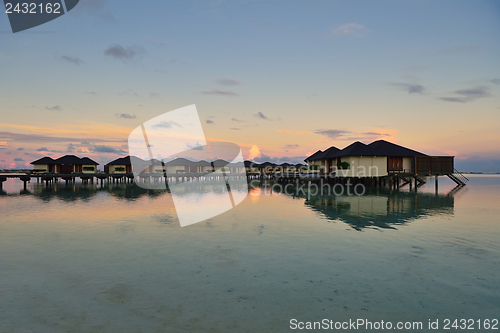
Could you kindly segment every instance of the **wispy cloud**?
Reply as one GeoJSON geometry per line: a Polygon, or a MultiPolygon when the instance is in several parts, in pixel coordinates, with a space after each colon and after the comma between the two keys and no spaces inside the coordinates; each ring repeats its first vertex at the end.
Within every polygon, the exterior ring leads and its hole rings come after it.
{"type": "Polygon", "coordinates": [[[58,153],[62,153],[62,151],[58,150],[52,150],[45,147],[42,147],[38,149],[35,151],[42,152],[47,152],[58,153]]]}
{"type": "Polygon", "coordinates": [[[170,122],[164,121],[157,124],[152,126],[152,127],[159,128],[173,128],[174,126],[183,128],[182,127],[181,125],[173,121],[168,121],[170,122]]]}
{"type": "Polygon", "coordinates": [[[314,132],[317,134],[318,134],[326,136],[332,139],[339,139],[346,135],[346,134],[350,134],[353,132],[349,131],[333,129],[329,129],[327,130],[319,130],[314,132]]]}
{"type": "Polygon", "coordinates": [[[14,161],[17,162],[22,162],[25,161],[21,158],[14,158],[14,161]]]}
{"type": "Polygon", "coordinates": [[[307,131],[297,131],[293,130],[279,129],[274,129],[275,132],[286,134],[294,134],[299,135],[310,134],[314,135],[318,134],[318,133],[307,131]]]}
{"type": "Polygon", "coordinates": [[[152,93],[151,92],[150,97],[154,99],[155,98],[162,100],[161,99],[161,94],[157,93],[152,93]]]}
{"type": "Polygon", "coordinates": [[[96,95],[98,94],[94,91],[88,91],[84,93],[92,95],[96,95]]]}
{"type": "Polygon", "coordinates": [[[416,93],[417,94],[425,94],[426,90],[426,88],[424,86],[417,84],[400,83],[396,82],[392,82],[388,85],[394,86],[398,88],[406,91],[410,94],[416,93]]]}
{"type": "Polygon", "coordinates": [[[105,145],[97,145],[95,146],[90,148],[89,151],[96,153],[109,153],[120,154],[124,154],[127,152],[122,149],[113,148],[113,147],[105,145]]]}
{"type": "Polygon", "coordinates": [[[46,106],[45,108],[48,110],[53,111],[62,111],[62,107],[58,105],[57,105],[50,107],[46,106]]]}
{"type": "Polygon", "coordinates": [[[76,56],[75,56],[64,55],[60,56],[60,59],[66,62],[67,62],[78,65],[83,64],[83,62],[80,58],[76,56]]]}
{"type": "Polygon", "coordinates": [[[460,96],[452,97],[441,97],[440,100],[451,102],[455,102],[464,103],[473,101],[482,98],[490,97],[492,96],[489,92],[488,88],[480,86],[479,87],[475,87],[467,89],[463,89],[455,90],[454,93],[460,96]]]}
{"type": "Polygon", "coordinates": [[[496,78],[497,79],[492,79],[491,82],[497,85],[500,85],[500,79],[496,78]]]}
{"type": "Polygon", "coordinates": [[[117,113],[114,115],[118,118],[129,119],[135,119],[137,118],[136,115],[132,115],[128,113],[120,113],[122,114],[117,113]]]}
{"type": "Polygon", "coordinates": [[[119,95],[122,96],[129,96],[140,97],[140,95],[136,92],[131,90],[127,90],[125,91],[119,92],[119,95]]]}
{"type": "Polygon", "coordinates": [[[206,120],[206,124],[212,124],[215,123],[211,120],[206,120]]]}
{"type": "Polygon", "coordinates": [[[456,102],[463,103],[467,102],[462,98],[456,97],[442,97],[439,99],[444,101],[451,102],[456,102]]]}
{"type": "Polygon", "coordinates": [[[241,130],[241,128],[237,128],[234,127],[229,129],[233,130],[241,130]]]}
{"type": "Polygon", "coordinates": [[[338,27],[334,29],[331,33],[334,36],[363,36],[372,31],[370,30],[363,25],[356,23],[349,23],[338,27]]]}
{"type": "Polygon", "coordinates": [[[244,122],[246,121],[235,118],[231,118],[231,121],[238,122],[244,122]]]}
{"type": "Polygon", "coordinates": [[[233,97],[240,96],[239,94],[232,91],[227,90],[223,91],[223,90],[214,89],[209,91],[204,91],[200,92],[203,94],[210,95],[217,95],[222,96],[233,97]]]}
{"type": "Polygon", "coordinates": [[[254,114],[254,116],[260,119],[269,120],[271,120],[261,112],[256,113],[258,114],[254,114]]]}
{"type": "Polygon", "coordinates": [[[129,61],[138,59],[146,52],[143,46],[138,45],[128,46],[122,46],[118,44],[115,44],[108,47],[104,52],[105,55],[113,58],[125,61],[129,61]]]}
{"type": "Polygon", "coordinates": [[[241,81],[235,79],[224,77],[219,77],[214,80],[214,83],[224,86],[235,86],[241,84],[241,81]]]}

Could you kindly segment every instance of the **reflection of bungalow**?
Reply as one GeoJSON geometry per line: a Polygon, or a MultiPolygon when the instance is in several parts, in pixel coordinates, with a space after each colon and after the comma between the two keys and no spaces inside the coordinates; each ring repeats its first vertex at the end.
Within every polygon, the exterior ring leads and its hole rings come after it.
{"type": "Polygon", "coordinates": [[[130,155],[125,157],[119,158],[106,164],[104,167],[104,172],[107,173],[115,174],[126,173],[131,173],[132,171],[132,166],[131,159],[130,155]]]}
{"type": "Polygon", "coordinates": [[[309,165],[317,165],[322,169],[328,172],[337,171],[337,175],[347,177],[383,177],[392,174],[423,175],[442,175],[453,174],[454,170],[452,156],[429,156],[414,150],[397,145],[383,140],[379,140],[367,145],[360,142],[356,142],[340,150],[333,147],[322,153],[318,152],[306,159],[309,165]],[[328,154],[324,154],[333,148],[328,154]]]}
{"type": "Polygon", "coordinates": [[[94,173],[97,171],[97,167],[98,163],[94,161],[87,157],[82,158],[72,155],[66,155],[55,160],[49,157],[45,157],[36,161],[30,163],[34,165],[34,172],[50,172],[63,174],[82,173],[94,173]]]}
{"type": "Polygon", "coordinates": [[[391,192],[387,190],[380,189],[377,194],[371,193],[367,195],[360,196],[354,195],[335,195],[315,196],[305,199],[305,205],[313,210],[322,214],[327,220],[334,221],[342,221],[346,223],[356,230],[362,230],[365,228],[394,228],[398,225],[402,225],[420,218],[434,215],[453,214],[454,206],[454,201],[453,192],[445,195],[411,192],[391,192]]]}

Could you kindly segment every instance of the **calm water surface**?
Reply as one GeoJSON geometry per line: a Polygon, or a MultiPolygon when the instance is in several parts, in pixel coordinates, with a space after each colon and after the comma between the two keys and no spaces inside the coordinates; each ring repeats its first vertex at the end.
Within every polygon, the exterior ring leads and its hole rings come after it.
{"type": "Polygon", "coordinates": [[[500,319],[500,176],[471,176],[467,187],[455,192],[451,181],[442,180],[437,194],[432,183],[417,192],[374,190],[361,197],[337,196],[306,197],[282,194],[258,187],[236,208],[209,220],[183,228],[179,226],[169,192],[149,191],[130,185],[54,187],[48,189],[33,182],[23,191],[21,182],[8,180],[0,193],[0,332],[289,332],[292,318],[301,321],[317,321],[327,318],[338,322],[361,318],[373,321],[422,321],[426,332],[428,319],[500,319]]]}

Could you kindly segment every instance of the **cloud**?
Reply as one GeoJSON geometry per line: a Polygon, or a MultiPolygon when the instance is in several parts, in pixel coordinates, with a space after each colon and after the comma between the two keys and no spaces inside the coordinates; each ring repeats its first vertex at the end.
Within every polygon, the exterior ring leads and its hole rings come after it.
{"type": "Polygon", "coordinates": [[[393,82],[388,84],[399,88],[403,90],[408,91],[409,94],[415,93],[418,94],[423,94],[426,92],[426,88],[424,86],[416,84],[412,84],[402,83],[393,82]]]}
{"type": "Polygon", "coordinates": [[[253,145],[249,151],[249,154],[248,159],[252,160],[257,157],[260,157],[261,155],[261,153],[259,147],[255,145],[253,145]]]}
{"type": "Polygon", "coordinates": [[[60,59],[64,60],[64,61],[78,65],[83,64],[83,62],[79,57],[75,56],[62,55],[61,57],[60,55],[60,59]]]}
{"type": "Polygon", "coordinates": [[[237,128],[234,127],[229,129],[233,130],[241,130],[241,128],[237,128]]]}
{"type": "Polygon", "coordinates": [[[361,133],[361,134],[369,136],[391,136],[391,134],[384,133],[370,132],[363,132],[365,133],[361,133]]]}
{"type": "Polygon", "coordinates": [[[258,114],[254,114],[254,116],[260,119],[269,120],[271,120],[261,112],[256,113],[258,114]]]}
{"type": "Polygon", "coordinates": [[[491,82],[497,85],[500,85],[500,79],[496,78],[498,79],[492,79],[491,82]]]}
{"type": "Polygon", "coordinates": [[[244,122],[246,121],[235,118],[231,118],[231,121],[238,122],[244,122]]]}
{"type": "Polygon", "coordinates": [[[222,91],[223,90],[214,89],[209,91],[204,91],[200,92],[203,94],[210,95],[217,95],[222,96],[233,97],[240,96],[239,94],[228,90],[222,91]]]}
{"type": "Polygon", "coordinates": [[[61,111],[62,109],[62,107],[58,105],[57,105],[50,107],[46,106],[45,108],[48,110],[53,111],[61,111]]]}
{"type": "Polygon", "coordinates": [[[0,160],[0,162],[5,162],[3,163],[7,162],[4,160],[0,160]]]}
{"type": "Polygon", "coordinates": [[[140,45],[126,46],[124,47],[118,44],[115,44],[108,47],[104,52],[105,55],[117,59],[125,61],[135,60],[142,56],[146,52],[144,48],[140,45]]]}
{"type": "Polygon", "coordinates": [[[29,153],[25,152],[24,155],[32,155],[29,153]]]}
{"type": "Polygon", "coordinates": [[[476,100],[476,99],[489,97],[493,96],[489,93],[488,88],[479,86],[480,87],[475,87],[467,89],[463,89],[455,90],[454,93],[460,95],[459,97],[443,97],[439,99],[450,102],[457,102],[464,103],[476,100]]]}
{"type": "Polygon", "coordinates": [[[206,124],[212,124],[215,123],[211,120],[206,120],[206,124]]]}
{"type": "MultiPolygon", "coordinates": [[[[25,134],[9,132],[0,132],[0,137],[9,138],[15,141],[29,142],[33,142],[37,143],[42,141],[47,142],[62,142],[66,143],[69,141],[79,141],[83,138],[69,137],[59,137],[49,136],[37,134],[25,134]]],[[[88,140],[95,142],[121,142],[124,140],[118,139],[112,139],[96,137],[97,138],[91,138],[88,140]]]]}
{"type": "Polygon", "coordinates": [[[126,152],[122,149],[117,149],[110,146],[104,145],[97,145],[89,149],[91,152],[98,153],[108,153],[121,154],[125,154],[126,152]]]}
{"type": "Polygon", "coordinates": [[[332,139],[338,139],[345,135],[345,134],[349,134],[353,132],[348,131],[331,129],[329,130],[319,130],[314,133],[318,134],[323,135],[328,137],[332,139]]]}
{"type": "Polygon", "coordinates": [[[360,24],[356,23],[349,23],[338,27],[333,30],[331,34],[334,36],[363,36],[368,33],[372,31],[370,30],[369,30],[364,26],[360,24]]]}
{"type": "Polygon", "coordinates": [[[315,135],[319,133],[304,131],[287,130],[285,129],[274,129],[275,132],[286,134],[293,134],[300,135],[307,134],[311,134],[315,135]]]}
{"type": "Polygon", "coordinates": [[[87,94],[96,95],[98,94],[94,91],[89,91],[85,92],[87,94]]]}
{"type": "Polygon", "coordinates": [[[22,162],[25,161],[21,158],[14,158],[14,161],[17,162],[22,162]]]}
{"type": "Polygon", "coordinates": [[[70,142],[67,148],[67,151],[68,153],[76,151],[75,150],[75,146],[71,143],[70,142]]]}
{"type": "Polygon", "coordinates": [[[220,78],[216,78],[213,82],[219,85],[226,86],[235,86],[241,84],[241,81],[225,77],[218,77],[220,78]]]}
{"type": "Polygon", "coordinates": [[[21,147],[16,150],[20,151],[23,151],[25,149],[21,147]]]}
{"type": "Polygon", "coordinates": [[[283,147],[286,149],[296,149],[300,147],[298,144],[287,144],[283,147]]]}
{"type": "Polygon", "coordinates": [[[465,103],[466,101],[464,99],[456,97],[442,97],[439,99],[445,101],[450,102],[454,102],[465,103]]]}
{"type": "Polygon", "coordinates": [[[119,118],[128,119],[136,119],[136,115],[132,115],[127,113],[123,113],[121,114],[117,113],[116,112],[115,117],[119,118]]]}
{"type": "Polygon", "coordinates": [[[172,128],[174,126],[182,128],[183,127],[179,124],[173,121],[168,122],[164,121],[157,124],[152,126],[152,127],[159,128],[172,128]]]}
{"type": "Polygon", "coordinates": [[[120,92],[119,95],[122,96],[131,96],[140,97],[138,93],[131,90],[127,90],[127,91],[120,92]]]}
{"type": "Polygon", "coordinates": [[[56,150],[49,150],[49,149],[45,147],[42,147],[38,149],[35,151],[42,152],[49,152],[58,153],[62,153],[62,151],[56,150]]]}
{"type": "Polygon", "coordinates": [[[150,97],[154,99],[155,98],[157,98],[161,100],[161,94],[157,93],[152,93],[151,92],[150,97]]]}

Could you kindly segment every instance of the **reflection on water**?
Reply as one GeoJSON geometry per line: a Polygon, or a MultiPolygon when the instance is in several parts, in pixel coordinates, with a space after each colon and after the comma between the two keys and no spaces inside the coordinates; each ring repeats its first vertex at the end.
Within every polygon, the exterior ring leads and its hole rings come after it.
{"type": "MultiPolygon", "coordinates": [[[[319,214],[321,218],[334,222],[341,221],[347,224],[355,230],[361,230],[368,228],[396,229],[395,226],[403,225],[420,218],[436,215],[453,215],[455,195],[466,189],[453,189],[446,194],[400,191],[383,188],[368,188],[363,195],[333,195],[301,196],[296,193],[286,194],[304,201],[304,205],[309,209],[319,214]]],[[[118,199],[134,201],[142,197],[159,197],[163,195],[170,196],[170,190],[159,190],[145,189],[133,184],[106,184],[102,185],[72,184],[68,186],[60,183],[53,186],[36,185],[29,189],[23,189],[7,194],[4,190],[0,194],[5,196],[22,195],[31,195],[46,202],[56,199],[66,202],[80,200],[87,201],[101,193],[106,193],[118,199]]],[[[196,193],[200,196],[212,196],[226,193],[219,183],[203,182],[189,182],[177,185],[176,193],[182,198],[183,193],[189,194],[196,193]]],[[[259,191],[260,195],[267,195],[270,184],[262,184],[259,191]]],[[[192,198],[186,197],[185,205],[194,205],[192,198]]],[[[233,187],[231,191],[239,191],[239,187],[233,187]]],[[[246,191],[246,187],[242,186],[241,191],[246,191]]],[[[272,187],[275,192],[277,187],[272,187]]]]}
{"type": "MultiPolygon", "coordinates": [[[[500,274],[499,216],[500,177],[472,177],[469,186],[457,193],[451,191],[453,184],[442,181],[437,195],[432,184],[415,192],[373,190],[360,197],[340,196],[302,197],[254,190],[249,197],[234,209],[204,222],[180,228],[169,192],[145,190],[128,184],[58,186],[46,187],[31,183],[24,192],[22,182],[5,181],[0,202],[0,332],[86,333],[91,332],[290,332],[289,320],[293,318],[302,321],[322,320],[347,321],[362,318],[372,321],[422,321],[455,318],[493,319],[500,313],[500,274]]],[[[185,183],[185,187],[198,186],[200,192],[211,184],[185,183]]]]}
{"type": "Polygon", "coordinates": [[[362,196],[332,196],[316,197],[305,200],[305,205],[315,211],[328,220],[334,221],[339,220],[348,224],[353,228],[357,230],[361,230],[365,228],[390,228],[394,229],[396,225],[403,225],[413,220],[424,217],[440,214],[452,215],[454,206],[454,197],[451,195],[442,195],[425,193],[409,192],[394,192],[380,190],[375,193],[367,193],[362,196]]]}

